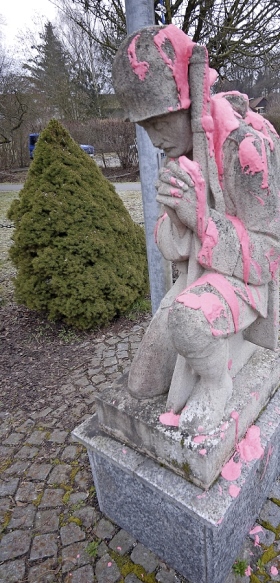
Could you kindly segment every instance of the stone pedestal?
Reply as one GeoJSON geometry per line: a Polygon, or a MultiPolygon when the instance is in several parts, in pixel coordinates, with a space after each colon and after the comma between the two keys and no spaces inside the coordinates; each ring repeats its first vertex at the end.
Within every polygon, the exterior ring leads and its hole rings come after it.
{"type": "Polygon", "coordinates": [[[223,583],[242,546],[245,537],[254,523],[267,496],[278,471],[280,434],[280,393],[277,389],[280,376],[279,354],[260,349],[235,378],[235,393],[227,411],[227,416],[216,432],[201,441],[180,433],[178,429],[162,426],[158,420],[159,414],[164,412],[165,399],[159,397],[153,401],[139,402],[129,397],[124,389],[125,378],[98,398],[98,413],[73,431],[73,436],[87,447],[100,507],[105,514],[155,553],[171,567],[177,570],[192,583],[223,583]],[[252,422],[260,428],[261,444],[264,451],[261,459],[241,463],[241,475],[233,482],[226,481],[220,474],[222,466],[234,451],[237,443],[252,422]],[[235,419],[230,416],[233,410],[235,419]]]}

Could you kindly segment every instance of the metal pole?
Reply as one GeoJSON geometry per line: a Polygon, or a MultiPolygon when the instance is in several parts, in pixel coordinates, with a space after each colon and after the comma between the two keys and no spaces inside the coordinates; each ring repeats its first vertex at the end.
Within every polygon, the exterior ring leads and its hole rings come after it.
{"type": "MultiPolygon", "coordinates": [[[[158,150],[154,148],[147,134],[144,129],[136,124],[136,130],[141,184],[144,216],[147,251],[152,310],[153,315],[159,306],[160,302],[172,284],[171,264],[164,259],[157,247],[154,240],[154,230],[160,209],[156,199],[156,190],[154,185],[158,175],[158,163],[157,154],[158,150]]],[[[153,0],[125,0],[127,32],[129,34],[146,26],[154,24],[154,4],[153,0]]]]}

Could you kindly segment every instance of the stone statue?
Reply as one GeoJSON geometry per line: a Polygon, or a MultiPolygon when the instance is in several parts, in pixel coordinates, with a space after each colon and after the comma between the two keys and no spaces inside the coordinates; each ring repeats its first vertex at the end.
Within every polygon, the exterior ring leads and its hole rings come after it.
{"type": "Polygon", "coordinates": [[[114,88],[127,117],[143,127],[156,147],[163,149],[167,157],[164,167],[160,169],[157,184],[157,200],[163,207],[155,229],[156,242],[165,258],[176,263],[180,276],[166,295],[153,318],[131,367],[128,384],[129,393],[140,400],[168,393],[166,410],[170,412],[170,425],[178,417],[179,427],[192,435],[211,431],[220,423],[234,387],[233,378],[256,349],[256,345],[275,350],[278,338],[278,269],[280,261],[280,174],[280,141],[274,129],[266,119],[250,110],[247,96],[234,92],[211,95],[210,88],[216,78],[215,72],[209,68],[206,48],[193,43],[184,33],[173,25],[165,27],[150,26],[132,34],[123,42],[116,56],[113,71],[114,88]]]}

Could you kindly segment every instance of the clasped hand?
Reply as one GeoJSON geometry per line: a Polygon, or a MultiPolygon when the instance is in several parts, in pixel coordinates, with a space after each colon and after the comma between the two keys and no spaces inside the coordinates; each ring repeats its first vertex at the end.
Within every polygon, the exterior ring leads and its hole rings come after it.
{"type": "MultiPolygon", "coordinates": [[[[197,195],[194,182],[189,173],[183,170],[179,165],[179,161],[169,161],[166,166],[159,170],[159,177],[156,186],[158,192],[157,201],[165,206],[165,209],[171,220],[177,228],[182,229],[183,225],[187,227],[197,234],[197,212],[198,206],[197,195]]],[[[208,218],[209,212],[206,202],[203,209],[205,222],[208,218]]],[[[188,164],[193,164],[189,160],[188,164]]]]}

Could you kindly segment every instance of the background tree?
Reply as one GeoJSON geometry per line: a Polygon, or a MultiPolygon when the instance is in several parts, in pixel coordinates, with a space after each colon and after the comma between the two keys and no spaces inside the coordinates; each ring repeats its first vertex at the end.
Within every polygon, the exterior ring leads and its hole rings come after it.
{"type": "Polygon", "coordinates": [[[14,244],[11,248],[11,257],[18,270],[15,282],[16,299],[31,309],[46,311],[50,319],[61,319],[77,328],[86,329],[102,325],[129,309],[135,301],[147,292],[147,269],[144,233],[140,226],[134,224],[112,184],[104,178],[96,164],[72,139],[58,121],[52,120],[40,136],[24,187],[21,191],[19,200],[13,201],[8,217],[15,222],[14,244]]]}

